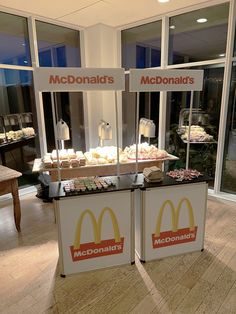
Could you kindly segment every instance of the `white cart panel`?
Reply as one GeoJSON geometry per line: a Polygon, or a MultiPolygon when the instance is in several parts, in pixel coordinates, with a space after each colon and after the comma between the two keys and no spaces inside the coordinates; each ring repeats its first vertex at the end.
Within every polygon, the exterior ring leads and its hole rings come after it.
{"type": "Polygon", "coordinates": [[[63,275],[75,273],[118,265],[130,263],[132,258],[131,250],[133,250],[132,235],[132,203],[131,190],[124,191],[85,195],[74,197],[61,198],[57,203],[56,207],[58,223],[60,262],[63,275]]]}
{"type": "Polygon", "coordinates": [[[207,194],[207,184],[205,183],[186,184],[148,189],[142,193],[143,197],[143,218],[144,216],[142,235],[144,237],[143,242],[144,247],[142,251],[141,258],[146,261],[175,255],[200,250],[203,248],[205,225],[206,200],[207,194]]]}

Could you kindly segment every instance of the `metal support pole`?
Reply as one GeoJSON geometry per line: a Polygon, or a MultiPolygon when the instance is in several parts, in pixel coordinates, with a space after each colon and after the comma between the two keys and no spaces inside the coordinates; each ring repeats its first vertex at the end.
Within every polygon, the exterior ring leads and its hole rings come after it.
{"type": "Polygon", "coordinates": [[[194,91],[191,91],[190,107],[189,118],[189,127],[188,131],[187,146],[186,163],[186,169],[190,168],[189,167],[189,161],[190,145],[190,135],[191,131],[192,117],[193,101],[193,99],[194,91]]]}
{"type": "Polygon", "coordinates": [[[51,94],[51,103],[52,109],[53,123],[54,131],[55,143],[57,158],[57,165],[58,177],[58,181],[61,182],[61,174],[60,170],[59,155],[58,145],[57,134],[56,118],[55,109],[55,105],[53,92],[49,93],[51,94]]]}
{"type": "Polygon", "coordinates": [[[118,93],[116,90],[115,95],[115,107],[116,123],[116,135],[117,151],[117,175],[119,179],[120,176],[120,168],[119,151],[119,134],[118,117],[118,93]]]}
{"type": "Polygon", "coordinates": [[[137,97],[136,102],[136,127],[135,131],[136,137],[136,157],[135,172],[136,178],[138,174],[138,143],[139,127],[139,94],[141,93],[137,92],[136,97],[137,97]]]}

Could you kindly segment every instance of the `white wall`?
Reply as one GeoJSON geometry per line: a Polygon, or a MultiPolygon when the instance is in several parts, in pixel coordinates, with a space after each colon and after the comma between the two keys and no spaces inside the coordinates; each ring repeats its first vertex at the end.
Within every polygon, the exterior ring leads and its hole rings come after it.
{"type": "MultiPolygon", "coordinates": [[[[118,44],[118,34],[116,29],[102,24],[97,24],[84,30],[85,53],[85,67],[97,67],[112,68],[119,67],[117,42],[118,44]]],[[[84,104],[85,108],[85,115],[86,143],[87,149],[90,147],[98,147],[98,125],[101,119],[102,119],[110,123],[112,127],[113,139],[109,141],[105,141],[103,145],[116,145],[116,134],[115,111],[115,92],[111,91],[95,91],[91,92],[86,92],[87,96],[84,104]]],[[[119,120],[122,121],[121,112],[121,104],[119,104],[119,120]]]]}

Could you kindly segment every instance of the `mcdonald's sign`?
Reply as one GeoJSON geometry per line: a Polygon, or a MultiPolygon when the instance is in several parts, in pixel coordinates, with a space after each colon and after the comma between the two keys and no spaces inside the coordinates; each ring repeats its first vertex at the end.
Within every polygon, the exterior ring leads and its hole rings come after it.
{"type": "Polygon", "coordinates": [[[193,210],[191,203],[188,198],[182,198],[179,202],[176,208],[171,200],[166,200],[162,205],[160,209],[158,214],[155,232],[152,236],[152,244],[154,249],[164,247],[185,243],[192,242],[196,241],[197,230],[197,226],[195,226],[193,210]],[[179,218],[181,207],[182,209],[185,203],[188,212],[189,224],[189,228],[178,229],[179,222],[179,218]],[[161,227],[162,223],[163,213],[167,208],[170,208],[171,214],[171,223],[172,229],[168,231],[161,232],[161,227]]]}
{"type": "Polygon", "coordinates": [[[70,249],[73,262],[88,259],[104,256],[108,255],[119,254],[123,253],[124,241],[124,237],[121,238],[118,224],[117,219],[112,209],[108,207],[104,207],[101,212],[97,221],[93,213],[90,209],[87,209],[82,212],[77,222],[75,234],[74,242],[73,246],[70,246],[70,249]],[[83,221],[86,214],[90,218],[92,225],[94,237],[94,242],[81,243],[81,230],[83,221]],[[102,223],[104,215],[106,212],[109,214],[112,224],[114,232],[114,238],[110,239],[102,240],[101,237],[102,223]]]}

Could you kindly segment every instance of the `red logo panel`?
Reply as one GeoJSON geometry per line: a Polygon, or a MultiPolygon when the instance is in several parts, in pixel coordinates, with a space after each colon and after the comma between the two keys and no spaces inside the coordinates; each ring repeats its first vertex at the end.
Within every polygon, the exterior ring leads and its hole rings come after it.
{"type": "Polygon", "coordinates": [[[95,244],[94,242],[85,243],[81,244],[79,249],[74,249],[74,246],[70,246],[71,255],[74,262],[81,260],[83,260],[93,258],[110,255],[119,254],[123,253],[124,241],[124,237],[122,237],[120,242],[115,242],[115,239],[111,239],[103,240],[99,244],[95,244]]]}
{"type": "Polygon", "coordinates": [[[197,225],[192,232],[189,228],[186,228],[180,229],[175,232],[171,231],[167,231],[161,232],[159,237],[155,236],[155,234],[152,234],[152,244],[154,249],[164,247],[180,244],[184,243],[193,242],[196,240],[197,230],[197,225]]]}

